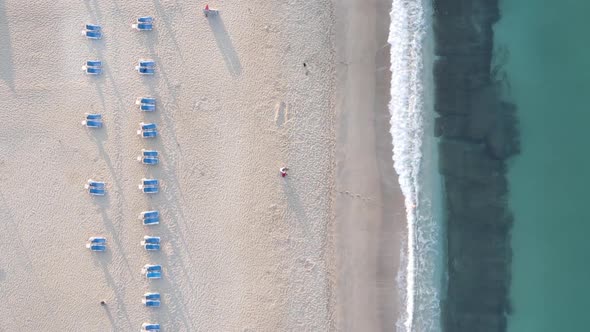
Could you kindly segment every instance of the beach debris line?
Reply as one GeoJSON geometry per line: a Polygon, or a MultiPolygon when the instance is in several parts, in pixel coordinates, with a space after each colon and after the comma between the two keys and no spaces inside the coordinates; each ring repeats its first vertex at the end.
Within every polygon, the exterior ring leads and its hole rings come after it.
{"type": "Polygon", "coordinates": [[[102,37],[102,30],[101,26],[93,24],[85,24],[84,28],[81,32],[83,36],[87,37],[89,39],[94,39],[94,40],[103,38],[102,37]]]}
{"type": "Polygon", "coordinates": [[[88,193],[92,195],[101,196],[105,195],[106,191],[106,186],[105,182],[99,181],[95,181],[91,179],[89,179],[85,185],[85,189],[87,189],[88,193]]]}
{"type": "Polygon", "coordinates": [[[153,28],[153,17],[149,16],[145,16],[137,18],[136,23],[132,24],[132,28],[133,28],[139,31],[151,31],[153,28]]]}
{"type": "Polygon", "coordinates": [[[88,128],[101,128],[103,124],[102,118],[101,114],[90,113],[86,113],[85,118],[82,122],[80,123],[88,128]]]}
{"type": "Polygon", "coordinates": [[[98,75],[102,73],[102,61],[98,60],[87,60],[85,64],[82,66],[82,70],[85,71],[86,74],[91,75],[98,75]]]}
{"type": "Polygon", "coordinates": [[[219,11],[217,9],[211,8],[210,8],[208,4],[206,4],[203,10],[205,17],[209,17],[209,15],[214,16],[214,15],[218,15],[219,11]]]}

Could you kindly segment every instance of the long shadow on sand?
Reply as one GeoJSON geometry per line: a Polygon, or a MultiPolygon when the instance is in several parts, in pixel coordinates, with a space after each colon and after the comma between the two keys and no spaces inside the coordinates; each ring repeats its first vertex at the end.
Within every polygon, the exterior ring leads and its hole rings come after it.
{"type": "Polygon", "coordinates": [[[228,69],[233,76],[238,76],[242,73],[242,69],[237,52],[236,52],[230,37],[226,29],[222,19],[220,15],[214,15],[208,17],[208,21],[222,55],[228,69]]]}

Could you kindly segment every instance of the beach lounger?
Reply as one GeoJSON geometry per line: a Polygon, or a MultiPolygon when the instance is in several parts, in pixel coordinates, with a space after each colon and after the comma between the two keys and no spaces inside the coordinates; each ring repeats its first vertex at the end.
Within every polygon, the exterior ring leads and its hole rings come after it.
{"type": "Polygon", "coordinates": [[[86,74],[91,75],[98,75],[102,73],[102,68],[98,67],[91,67],[83,66],[83,70],[84,70],[86,74]]]}
{"type": "Polygon", "coordinates": [[[148,157],[138,157],[138,161],[139,159],[143,164],[148,165],[157,165],[159,161],[159,159],[158,158],[148,157]]]}
{"type": "Polygon", "coordinates": [[[104,196],[106,192],[104,189],[97,188],[91,187],[89,189],[89,193],[92,195],[100,196],[104,196]]]}
{"type": "Polygon", "coordinates": [[[85,30],[92,31],[100,31],[102,30],[101,26],[93,24],[85,24],[85,30]]]}
{"type": "Polygon", "coordinates": [[[144,248],[148,251],[159,251],[160,249],[160,244],[143,244],[144,248]]]}
{"type": "Polygon", "coordinates": [[[102,118],[101,114],[91,114],[87,113],[86,116],[86,120],[101,120],[102,118]]]}
{"type": "Polygon", "coordinates": [[[159,223],[159,217],[155,218],[148,218],[143,220],[143,225],[147,225],[149,226],[154,225],[158,225],[159,223]]]}
{"type": "Polygon", "coordinates": [[[91,237],[87,240],[92,244],[106,244],[106,238],[102,237],[91,237]]]}
{"type": "Polygon", "coordinates": [[[160,303],[161,304],[159,300],[145,300],[144,298],[143,302],[146,307],[160,307],[160,303]]]}
{"type": "Polygon", "coordinates": [[[83,122],[82,120],[82,125],[84,125],[88,128],[101,128],[103,123],[102,121],[98,120],[84,120],[83,122]]]}
{"type": "Polygon", "coordinates": [[[140,184],[144,187],[149,186],[157,186],[159,185],[159,181],[156,179],[149,179],[143,178],[142,180],[142,184],[140,184]]]}
{"type": "Polygon", "coordinates": [[[140,106],[140,110],[146,112],[152,112],[156,110],[156,106],[152,104],[141,104],[140,106]]]}
{"type": "Polygon", "coordinates": [[[143,239],[142,244],[144,243],[151,244],[160,244],[160,237],[150,236],[144,236],[144,241],[143,239]]]}
{"type": "Polygon", "coordinates": [[[86,62],[86,66],[89,67],[102,67],[102,61],[98,60],[89,60],[87,61],[86,62]]]}
{"type": "Polygon", "coordinates": [[[139,17],[137,20],[138,23],[153,23],[153,17],[149,16],[145,16],[143,17],[139,17]]]}
{"type": "Polygon", "coordinates": [[[162,267],[161,265],[151,264],[146,264],[142,269],[142,273],[144,274],[147,272],[160,272],[162,271],[162,267]]]}
{"type": "Polygon", "coordinates": [[[152,194],[158,193],[159,192],[159,188],[157,187],[146,187],[142,188],[143,193],[152,194]]]}
{"type": "Polygon", "coordinates": [[[151,75],[155,74],[155,72],[154,68],[148,67],[136,66],[135,68],[140,74],[145,75],[151,75]]]}
{"type": "Polygon", "coordinates": [[[150,218],[159,217],[159,211],[155,210],[151,211],[145,211],[140,213],[139,218],[139,219],[143,219],[150,218]]]}
{"type": "Polygon", "coordinates": [[[149,331],[150,332],[159,332],[160,330],[160,324],[156,323],[143,323],[141,332],[145,332],[149,331]]]}
{"type": "Polygon", "coordinates": [[[85,36],[89,39],[95,39],[93,40],[101,39],[102,37],[102,33],[100,30],[96,31],[88,30],[83,30],[82,33],[85,36]]]}
{"type": "Polygon", "coordinates": [[[158,157],[158,151],[156,150],[148,150],[142,149],[142,155],[145,157],[158,157]]]}
{"type": "Polygon", "coordinates": [[[105,182],[99,181],[95,181],[91,179],[90,178],[85,186],[85,188],[95,187],[94,188],[104,189],[105,187],[105,182]]]}
{"type": "Polygon", "coordinates": [[[140,134],[142,138],[156,138],[158,134],[157,135],[157,131],[146,131],[138,130],[137,133],[139,136],[140,134]]]}
{"type": "Polygon", "coordinates": [[[160,300],[161,298],[159,293],[151,292],[144,294],[144,299],[149,300],[160,300]]]}
{"type": "Polygon", "coordinates": [[[149,279],[161,279],[162,277],[162,273],[160,272],[154,271],[152,272],[147,272],[146,274],[146,278],[149,279]]]}
{"type": "Polygon", "coordinates": [[[87,244],[86,246],[92,251],[98,252],[102,252],[106,250],[106,245],[102,244],[87,244]]]}
{"type": "Polygon", "coordinates": [[[146,130],[155,130],[157,129],[157,125],[154,123],[145,123],[141,122],[140,125],[140,129],[145,131],[146,130]]]}
{"type": "Polygon", "coordinates": [[[137,24],[132,24],[132,28],[133,28],[139,31],[149,31],[153,30],[153,24],[151,23],[135,23],[137,24]]]}
{"type": "Polygon", "coordinates": [[[138,105],[143,104],[155,105],[156,103],[156,99],[152,97],[141,97],[136,100],[136,104],[138,105]]]}
{"type": "Polygon", "coordinates": [[[141,59],[137,62],[139,62],[139,67],[142,67],[151,68],[155,67],[155,61],[153,60],[147,60],[141,59]]]}

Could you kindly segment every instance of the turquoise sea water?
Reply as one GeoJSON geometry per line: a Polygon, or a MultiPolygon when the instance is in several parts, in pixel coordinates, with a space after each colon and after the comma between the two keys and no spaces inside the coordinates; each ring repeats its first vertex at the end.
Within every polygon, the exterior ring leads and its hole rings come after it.
{"type": "Polygon", "coordinates": [[[511,161],[509,176],[511,190],[510,203],[515,216],[512,240],[514,253],[512,266],[513,274],[511,293],[513,313],[509,321],[509,332],[590,331],[590,178],[590,46],[588,42],[590,1],[576,0],[547,1],[529,0],[504,0],[501,7],[502,16],[496,27],[496,46],[507,46],[508,55],[505,67],[511,87],[511,93],[518,106],[518,116],[520,120],[522,153],[511,161]]]}

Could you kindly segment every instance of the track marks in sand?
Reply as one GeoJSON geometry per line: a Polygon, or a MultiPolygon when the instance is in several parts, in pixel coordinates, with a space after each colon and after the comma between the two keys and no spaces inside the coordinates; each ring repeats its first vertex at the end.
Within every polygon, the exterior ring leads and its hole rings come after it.
{"type": "Polygon", "coordinates": [[[275,109],[274,111],[275,115],[274,117],[274,121],[279,128],[284,126],[284,125],[288,123],[289,119],[289,108],[287,104],[285,102],[281,101],[275,105],[275,109]]]}

